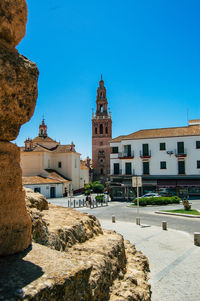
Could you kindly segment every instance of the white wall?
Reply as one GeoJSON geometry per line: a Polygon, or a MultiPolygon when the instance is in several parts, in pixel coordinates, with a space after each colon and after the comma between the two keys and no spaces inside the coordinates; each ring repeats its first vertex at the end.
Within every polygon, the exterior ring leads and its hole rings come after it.
{"type": "Polygon", "coordinates": [[[22,170],[22,175],[26,177],[31,176],[35,176],[43,173],[44,161],[44,153],[42,152],[21,152],[21,159],[20,163],[22,170]]]}
{"type": "Polygon", "coordinates": [[[83,188],[84,186],[84,184],[88,184],[89,182],[89,169],[80,169],[80,188],[83,188]]]}
{"type": "Polygon", "coordinates": [[[47,151],[45,152],[25,152],[21,151],[21,165],[23,176],[29,176],[46,175],[44,170],[49,168],[54,170],[72,181],[72,186],[73,190],[80,189],[80,154],[75,152],[63,153],[51,153],[47,151]],[[61,162],[61,168],[58,167],[58,162],[61,162]]]}
{"type": "Polygon", "coordinates": [[[50,187],[55,187],[56,191],[56,197],[62,197],[63,195],[63,184],[33,184],[35,185],[28,184],[24,184],[24,187],[29,188],[31,188],[34,192],[34,188],[39,187],[40,189],[40,193],[44,195],[45,196],[47,197],[45,198],[50,198],[50,187]]]}
{"type": "Polygon", "coordinates": [[[132,169],[134,169],[136,175],[142,175],[142,163],[143,161],[140,157],[140,151],[142,151],[142,144],[149,143],[149,149],[151,152],[151,157],[152,158],[148,159],[150,166],[150,175],[178,175],[178,158],[174,155],[177,150],[177,142],[184,142],[184,146],[187,156],[184,158],[185,162],[185,171],[186,175],[200,175],[200,169],[197,169],[197,160],[200,160],[200,149],[196,149],[196,141],[200,141],[200,136],[190,136],[186,137],[182,137],[160,138],[149,139],[127,140],[116,143],[110,143],[111,147],[115,146],[119,146],[119,152],[122,152],[124,145],[131,144],[131,150],[134,150],[134,159],[119,159],[117,154],[111,154],[111,174],[113,174],[113,163],[120,163],[120,168],[122,168],[122,174],[126,173],[125,172],[125,162],[132,162],[132,169]],[[167,169],[160,169],[160,161],[166,161],[167,169]],[[160,143],[166,142],[166,150],[160,152],[160,143]],[[172,151],[175,153],[170,156],[166,151],[172,151]]]}

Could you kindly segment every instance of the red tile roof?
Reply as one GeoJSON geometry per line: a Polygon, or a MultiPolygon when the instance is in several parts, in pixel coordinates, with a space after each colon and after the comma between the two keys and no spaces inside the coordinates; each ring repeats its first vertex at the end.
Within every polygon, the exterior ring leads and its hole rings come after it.
{"type": "Polygon", "coordinates": [[[111,142],[119,142],[123,140],[133,140],[142,139],[161,138],[174,137],[193,136],[199,136],[200,134],[200,125],[188,125],[190,126],[182,127],[164,128],[152,129],[140,130],[131,134],[117,137],[111,140],[111,142]]]}

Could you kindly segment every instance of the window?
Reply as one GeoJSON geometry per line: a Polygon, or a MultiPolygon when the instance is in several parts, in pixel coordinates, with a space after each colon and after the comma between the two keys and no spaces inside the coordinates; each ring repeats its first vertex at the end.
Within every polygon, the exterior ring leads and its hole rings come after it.
{"type": "Polygon", "coordinates": [[[200,168],[200,160],[197,160],[197,168],[200,168]]]}
{"type": "Polygon", "coordinates": [[[131,156],[131,145],[125,145],[124,148],[124,152],[128,157],[131,156]]]}
{"type": "MultiPolygon", "coordinates": [[[[147,144],[143,144],[142,146],[143,156],[149,156],[149,145],[147,144]]],[[[147,163],[149,162],[145,162],[143,163],[147,163]]]]}
{"type": "Polygon", "coordinates": [[[100,134],[103,134],[103,126],[104,125],[100,124],[100,134]]]}
{"type": "Polygon", "coordinates": [[[58,162],[58,168],[62,168],[62,162],[58,162]]]}
{"type": "Polygon", "coordinates": [[[100,171],[101,173],[102,176],[104,173],[104,171],[102,167],[100,171]]]}
{"type": "Polygon", "coordinates": [[[166,143],[160,143],[160,150],[166,150],[166,143]]]}
{"type": "Polygon", "coordinates": [[[114,169],[114,173],[115,175],[119,174],[119,163],[114,163],[114,167],[113,165],[114,169]]]}
{"type": "Polygon", "coordinates": [[[179,175],[184,174],[185,174],[185,161],[178,161],[178,173],[179,175]]]}
{"type": "Polygon", "coordinates": [[[149,175],[149,162],[143,162],[143,174],[145,175],[149,175]]]}
{"type": "Polygon", "coordinates": [[[161,161],[160,164],[160,169],[166,169],[167,168],[166,165],[166,161],[161,161]]]}
{"type": "Polygon", "coordinates": [[[35,193],[39,192],[40,194],[41,189],[40,191],[40,187],[35,187],[34,190],[35,193]]]}
{"type": "Polygon", "coordinates": [[[132,168],[132,164],[130,162],[126,162],[128,163],[125,163],[125,174],[127,175],[131,175],[132,174],[131,170],[132,168]]]}
{"type": "Polygon", "coordinates": [[[177,142],[177,148],[178,154],[184,154],[184,142],[177,142]]]}
{"type": "Polygon", "coordinates": [[[100,142],[100,146],[104,145],[103,144],[103,142],[100,142]]]}
{"type": "Polygon", "coordinates": [[[113,154],[118,153],[118,147],[112,147],[112,153],[115,153],[113,154]]]}
{"type": "Polygon", "coordinates": [[[108,128],[106,126],[105,131],[107,135],[108,133],[108,128]]]}
{"type": "Polygon", "coordinates": [[[103,105],[100,105],[100,111],[103,112],[103,105]]]}
{"type": "Polygon", "coordinates": [[[199,149],[200,149],[200,141],[196,141],[196,148],[199,149]]]}
{"type": "Polygon", "coordinates": [[[95,134],[97,134],[97,128],[95,126],[95,134]]]}

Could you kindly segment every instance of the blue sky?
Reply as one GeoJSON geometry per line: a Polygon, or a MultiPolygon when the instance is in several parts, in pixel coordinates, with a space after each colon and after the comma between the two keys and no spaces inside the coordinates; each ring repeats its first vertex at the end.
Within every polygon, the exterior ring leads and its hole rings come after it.
{"type": "Polygon", "coordinates": [[[128,134],[140,129],[187,125],[187,109],[189,109],[189,119],[200,119],[200,0],[194,0],[141,0],[84,0],[28,0],[29,15],[26,36],[17,48],[25,56],[37,63],[40,73],[38,88],[39,94],[34,115],[28,123],[22,126],[20,133],[16,141],[18,145],[23,145],[25,138],[37,136],[39,124],[44,113],[48,129],[48,135],[64,144],[70,143],[73,139],[77,149],[84,157],[91,156],[91,118],[92,108],[95,108],[96,90],[102,72],[106,87],[109,105],[112,114],[113,126],[113,137],[123,134],[128,134]]]}

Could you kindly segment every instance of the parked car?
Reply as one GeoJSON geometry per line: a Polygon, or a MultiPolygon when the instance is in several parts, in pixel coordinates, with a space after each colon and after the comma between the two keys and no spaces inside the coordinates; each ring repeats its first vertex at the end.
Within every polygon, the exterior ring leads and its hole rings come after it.
{"type": "Polygon", "coordinates": [[[147,198],[156,197],[160,197],[162,196],[157,193],[149,193],[145,194],[139,198],[147,198]]]}

